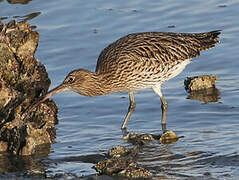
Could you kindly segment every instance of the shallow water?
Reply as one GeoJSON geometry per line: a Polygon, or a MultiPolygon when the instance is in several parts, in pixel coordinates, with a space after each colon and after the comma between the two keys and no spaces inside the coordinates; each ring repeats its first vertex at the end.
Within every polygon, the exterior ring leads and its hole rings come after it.
{"type": "MultiPolygon", "coordinates": [[[[199,0],[187,0],[183,1],[171,0],[159,1],[155,0],[121,1],[97,0],[91,1],[75,1],[71,0],[45,1],[36,0],[21,4],[12,4],[8,1],[0,1],[0,18],[4,23],[12,19],[21,20],[28,20],[40,34],[40,40],[36,56],[46,67],[52,82],[51,88],[61,83],[69,71],[78,68],[84,68],[94,71],[99,52],[110,43],[129,33],[147,31],[200,32],[221,29],[220,42],[215,48],[203,52],[199,57],[195,58],[180,75],[164,84],[162,89],[169,106],[167,121],[168,129],[175,131],[178,135],[185,137],[173,144],[165,145],[154,142],[142,147],[138,159],[139,164],[148,169],[153,173],[154,178],[160,177],[164,179],[236,179],[239,175],[239,148],[238,144],[239,90],[239,76],[238,72],[239,62],[239,25],[238,16],[239,2],[235,1],[199,0]],[[216,86],[220,94],[217,102],[209,103],[188,99],[189,94],[184,90],[183,82],[187,76],[210,74],[220,76],[216,86]]],[[[92,175],[96,173],[92,167],[97,161],[102,159],[109,148],[118,145],[132,146],[126,142],[122,140],[122,133],[120,127],[128,107],[128,96],[125,92],[92,98],[84,97],[72,92],[64,92],[53,97],[59,108],[56,142],[51,146],[51,152],[44,152],[30,159],[21,157],[1,158],[0,169],[4,178],[19,176],[24,178],[29,171],[46,171],[48,177],[65,177],[69,179],[77,177],[92,175]]],[[[160,99],[150,90],[136,92],[136,109],[128,125],[128,130],[132,132],[157,134],[161,133],[160,121],[161,117],[160,99]]]]}

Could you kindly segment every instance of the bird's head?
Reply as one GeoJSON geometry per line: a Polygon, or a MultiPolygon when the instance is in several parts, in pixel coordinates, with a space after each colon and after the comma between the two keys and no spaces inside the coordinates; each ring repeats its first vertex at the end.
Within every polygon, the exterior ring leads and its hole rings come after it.
{"type": "Polygon", "coordinates": [[[83,95],[88,95],[87,93],[87,89],[90,78],[91,80],[92,72],[82,69],[78,69],[73,71],[68,74],[63,82],[58,86],[51,90],[44,96],[40,99],[40,102],[42,102],[48,99],[55,94],[65,91],[69,90],[72,91],[79,93],[83,95]]]}

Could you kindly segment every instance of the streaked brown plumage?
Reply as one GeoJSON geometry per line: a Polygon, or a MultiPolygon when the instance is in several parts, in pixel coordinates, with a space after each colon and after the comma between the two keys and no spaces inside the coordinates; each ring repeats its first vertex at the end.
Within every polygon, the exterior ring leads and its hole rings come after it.
{"type": "Polygon", "coordinates": [[[164,132],[166,129],[166,123],[167,103],[161,92],[161,84],[166,81],[174,77],[180,73],[190,61],[190,59],[199,55],[200,55],[200,51],[214,47],[219,40],[218,36],[221,31],[212,31],[212,32],[188,34],[189,33],[176,33],[156,32],[134,33],[123,37],[111,44],[103,50],[99,56],[95,73],[84,69],[77,69],[68,74],[62,84],[47,93],[39,102],[40,103],[49,98],[56,93],[66,90],[70,90],[88,96],[97,96],[117,92],[129,92],[130,101],[130,105],[122,127],[124,129],[135,107],[135,104],[133,92],[141,89],[152,88],[160,97],[162,104],[162,125],[164,132]]]}

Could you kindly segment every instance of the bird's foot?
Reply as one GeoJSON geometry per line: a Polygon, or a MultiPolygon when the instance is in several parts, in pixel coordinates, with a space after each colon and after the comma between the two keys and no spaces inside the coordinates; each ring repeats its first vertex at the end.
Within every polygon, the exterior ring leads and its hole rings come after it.
{"type": "Polygon", "coordinates": [[[130,132],[128,132],[126,127],[122,128],[121,128],[123,135],[124,136],[125,136],[130,132]]]}

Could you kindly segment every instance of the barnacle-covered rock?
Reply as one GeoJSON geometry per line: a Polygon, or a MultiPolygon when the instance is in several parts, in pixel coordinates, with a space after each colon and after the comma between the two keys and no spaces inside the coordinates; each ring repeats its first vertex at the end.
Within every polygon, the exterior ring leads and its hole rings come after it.
{"type": "Polygon", "coordinates": [[[39,34],[31,29],[30,25],[26,22],[19,22],[11,21],[7,24],[0,23],[0,97],[0,151],[8,152],[13,154],[24,155],[30,155],[36,153],[37,146],[44,144],[51,144],[55,136],[55,129],[54,127],[57,122],[57,116],[56,118],[57,109],[56,104],[51,100],[41,104],[26,116],[22,116],[32,104],[32,103],[38,99],[40,95],[46,93],[50,85],[50,80],[45,68],[40,61],[36,60],[34,55],[38,45],[39,38],[39,34]]]}

